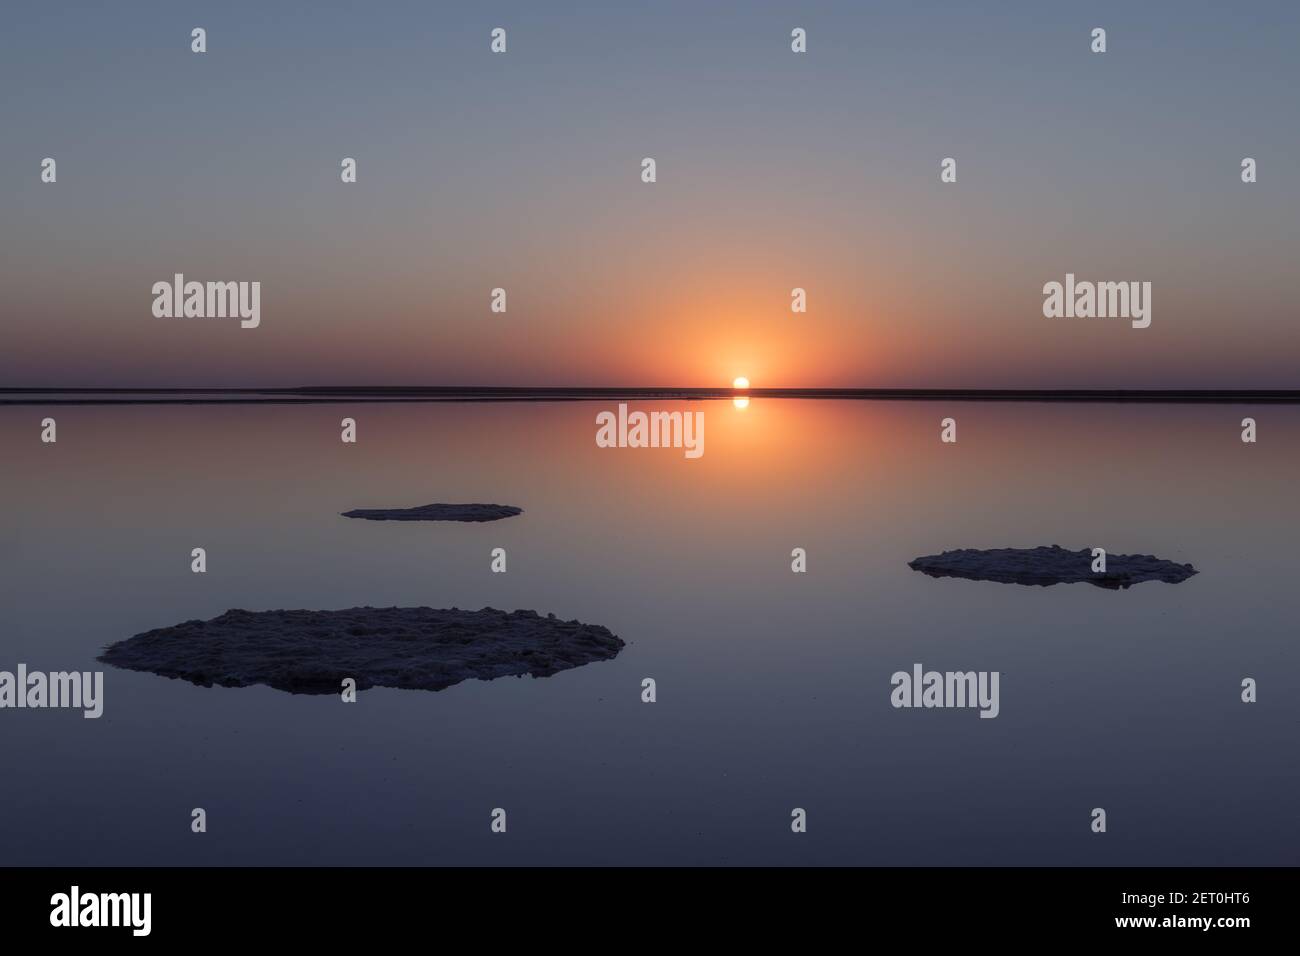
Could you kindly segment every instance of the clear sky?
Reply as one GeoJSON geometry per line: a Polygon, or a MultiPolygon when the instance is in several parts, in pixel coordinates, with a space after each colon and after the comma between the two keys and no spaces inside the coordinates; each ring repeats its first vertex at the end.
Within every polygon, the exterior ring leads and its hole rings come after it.
{"type": "Polygon", "coordinates": [[[746,374],[755,386],[1300,386],[1300,325],[1294,288],[1300,254],[1300,4],[864,2],[524,3],[134,2],[10,4],[0,16],[0,385],[588,384],[715,385],[746,374]],[[1084,279],[1152,282],[1152,326],[1138,331],[1122,320],[1044,318],[1042,285],[1070,272],[1084,279]],[[153,317],[151,286],[179,271],[191,279],[261,281],[261,324],[153,317]],[[508,53],[489,52],[489,30],[508,30],[508,53]],[[340,183],[342,157],[357,158],[359,182],[340,183]],[[208,53],[190,53],[190,30],[208,29],[208,53]],[[807,289],[808,313],[790,313],[790,289],[807,289]],[[489,312],[491,288],[507,289],[507,314],[489,312]],[[808,53],[790,52],[792,28],[808,30],[808,53]],[[957,183],[938,181],[943,157],[957,159],[957,183]],[[1091,54],[1089,32],[1106,28],[1108,52],[1091,54]],[[1240,161],[1258,160],[1259,182],[1241,183],[1240,161]],[[640,161],[655,157],[659,182],[640,182],[640,161]],[[57,159],[58,183],[41,183],[40,163],[57,159]]]}

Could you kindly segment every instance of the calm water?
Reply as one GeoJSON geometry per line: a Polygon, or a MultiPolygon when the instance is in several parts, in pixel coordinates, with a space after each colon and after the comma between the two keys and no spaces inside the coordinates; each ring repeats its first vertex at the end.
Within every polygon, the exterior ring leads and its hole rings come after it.
{"type": "Polygon", "coordinates": [[[85,721],[77,711],[0,710],[0,861],[23,864],[851,863],[856,864],[1295,864],[1300,843],[1296,615],[1300,409],[1286,407],[1018,405],[756,401],[747,409],[704,402],[705,456],[691,462],[678,450],[598,450],[594,414],[612,404],[0,408],[6,519],[0,526],[0,669],[93,669],[102,646],[145,630],[238,608],[336,608],[368,604],[527,608],[607,626],[629,643],[618,658],[546,678],[466,682],[439,693],[371,689],[354,705],[260,688],[208,689],[143,673],[106,670],[105,716],[85,721]],[[1052,545],[1150,553],[1196,566],[1201,573],[1180,586],[1149,583],[1119,593],[1083,585],[1037,588],[924,577],[907,560],[947,548],[1052,545]],[[1001,716],[981,721],[973,710],[893,710],[888,677],[918,661],[933,669],[1001,671],[1001,716]],[[370,523],[339,518],[349,508],[419,505],[439,500],[519,504],[524,515],[489,525],[370,523]],[[939,444],[939,418],[957,418],[959,443],[939,444]],[[359,419],[359,444],[338,441],[342,416],[359,419]],[[1239,442],[1243,415],[1260,420],[1259,444],[1239,442]],[[58,418],[58,444],[39,443],[39,420],[58,418]],[[509,573],[489,573],[491,548],[507,548],[509,573]],[[491,808],[507,808],[509,833],[489,833],[491,808]],[[190,548],[207,548],[208,574],[190,573],[190,548]],[[1259,703],[1240,703],[1242,677],[1259,680],[1259,703]],[[1089,811],[1106,807],[1110,832],[1091,834],[1089,811]],[[807,548],[809,573],[790,573],[790,550],[807,548]],[[190,808],[208,810],[208,833],[190,833],[190,808]],[[790,833],[791,807],[808,810],[808,833],[790,833]],[[641,703],[640,681],[656,678],[658,703],[641,703]]]}

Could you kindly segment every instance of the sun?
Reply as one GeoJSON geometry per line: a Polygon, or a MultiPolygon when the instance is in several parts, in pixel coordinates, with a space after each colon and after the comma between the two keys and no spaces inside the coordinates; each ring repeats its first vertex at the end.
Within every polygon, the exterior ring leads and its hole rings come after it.
{"type": "MultiPolygon", "coordinates": [[[[733,380],[733,389],[740,391],[747,391],[750,386],[748,378],[740,375],[733,380]]],[[[749,405],[749,400],[748,396],[737,396],[733,398],[733,402],[736,408],[743,409],[749,405]]]]}

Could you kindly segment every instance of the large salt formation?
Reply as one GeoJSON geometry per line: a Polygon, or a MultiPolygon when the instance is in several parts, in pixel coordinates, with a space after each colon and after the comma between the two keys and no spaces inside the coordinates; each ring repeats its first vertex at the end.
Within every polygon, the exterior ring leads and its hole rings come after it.
{"type": "Polygon", "coordinates": [[[1198,572],[1189,564],[1181,564],[1147,555],[1106,555],[1104,570],[1093,570],[1095,558],[1089,549],[1072,551],[1053,545],[1049,547],[988,549],[961,549],[916,558],[908,563],[910,567],[933,577],[953,577],[1030,585],[1048,586],[1053,584],[1085,582],[1108,589],[1121,589],[1145,581],[1182,582],[1198,572]]]}
{"type": "Polygon", "coordinates": [[[238,687],[261,684],[296,694],[340,693],[344,679],[355,679],[357,690],[371,687],[440,690],[465,680],[529,675],[540,678],[592,662],[613,659],[625,643],[604,627],[542,615],[530,610],[507,612],[490,608],[474,611],[456,609],[356,607],[330,611],[294,610],[251,611],[234,609],[208,621],[192,620],[170,627],[149,631],[112,645],[98,659],[114,666],[186,680],[199,685],[238,687]]]}

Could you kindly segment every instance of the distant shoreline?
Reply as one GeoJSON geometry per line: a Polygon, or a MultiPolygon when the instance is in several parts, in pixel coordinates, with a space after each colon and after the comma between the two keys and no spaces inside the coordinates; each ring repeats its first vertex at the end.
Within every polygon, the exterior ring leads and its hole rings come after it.
{"type": "Polygon", "coordinates": [[[742,390],[726,387],[691,388],[669,387],[497,386],[310,386],[271,388],[236,388],[214,387],[184,388],[0,388],[0,405],[269,404],[298,404],[440,402],[531,402],[629,400],[717,400],[745,396],[751,398],[841,400],[1211,404],[1300,404],[1300,389],[981,389],[959,388],[753,388],[742,390]]]}

